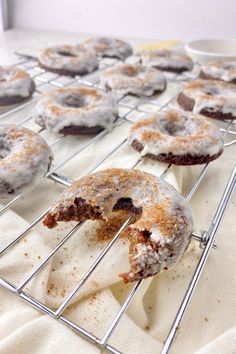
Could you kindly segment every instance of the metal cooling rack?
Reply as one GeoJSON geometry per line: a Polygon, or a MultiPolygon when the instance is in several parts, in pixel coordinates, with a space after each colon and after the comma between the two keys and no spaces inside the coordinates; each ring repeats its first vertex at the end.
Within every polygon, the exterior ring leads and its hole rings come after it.
{"type": "MultiPolygon", "coordinates": [[[[109,352],[117,354],[122,352],[108,344],[110,338],[123,315],[143,282],[143,280],[136,282],[120,309],[103,336],[99,338],[66,318],[63,314],[73,298],[80,290],[119,237],[123,230],[128,226],[132,219],[131,214],[112,239],[103,250],[62,304],[54,311],[24,291],[26,286],[51,259],[56,252],[69,240],[85,222],[80,222],[70,230],[51,252],[23,281],[18,287],[6,279],[0,278],[0,285],[16,295],[38,310],[53,317],[87,340],[109,352]]],[[[214,217],[207,231],[200,233],[193,232],[193,238],[200,242],[202,250],[201,256],[190,281],[162,350],[161,354],[168,353],[201,275],[212,248],[216,247],[215,236],[232,193],[236,182],[236,166],[235,166],[227,183],[214,217]]],[[[118,60],[112,59],[100,59],[99,70],[92,74],[82,77],[70,78],[46,72],[38,67],[35,58],[22,56],[17,66],[29,72],[36,82],[37,92],[31,100],[8,110],[0,115],[0,119],[11,117],[15,113],[26,108],[42,93],[56,87],[63,87],[71,85],[85,85],[99,88],[99,71],[115,64],[118,60]]],[[[128,95],[123,98],[118,98],[119,112],[121,120],[131,122],[147,113],[163,109],[173,103],[176,97],[176,93],[163,100],[163,95],[149,98],[138,98],[128,95]]],[[[95,142],[110,132],[104,130],[74,151],[65,159],[54,166],[45,177],[68,187],[73,180],[66,176],[58,174],[56,171],[70,161],[95,142]]],[[[49,208],[40,215],[27,227],[16,236],[10,243],[0,250],[0,256],[6,253],[38,223],[43,219],[49,208]]],[[[195,65],[193,72],[180,75],[166,73],[169,84],[174,83],[181,86],[181,82],[197,78],[199,66],[195,65]]],[[[94,165],[89,167],[86,174],[90,174],[112,155],[128,142],[126,138],[110,150],[101,160],[94,165]]],[[[209,163],[203,166],[198,176],[192,185],[186,197],[187,201],[191,199],[204,177],[209,167],[209,163]]],[[[235,137],[236,133],[234,121],[224,121],[224,126],[221,130],[224,137],[235,137]]],[[[0,209],[0,216],[11,206],[24,196],[20,195],[13,199],[0,209]]],[[[62,141],[66,136],[60,136],[49,145],[54,146],[62,141]]],[[[168,165],[159,177],[164,179],[172,165],[168,165]]],[[[23,120],[16,123],[22,125],[31,121],[32,117],[28,116],[23,120]]],[[[139,158],[130,168],[137,168],[143,159],[139,158]]],[[[224,145],[227,146],[234,144],[236,140],[232,140],[224,145]]],[[[40,129],[37,133],[41,133],[44,129],[40,129]]]]}

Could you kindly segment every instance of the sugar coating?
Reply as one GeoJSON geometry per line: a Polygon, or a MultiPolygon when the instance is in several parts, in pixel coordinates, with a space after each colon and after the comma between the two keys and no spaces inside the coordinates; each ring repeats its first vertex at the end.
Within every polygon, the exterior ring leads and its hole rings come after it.
{"type": "Polygon", "coordinates": [[[86,49],[68,45],[54,46],[56,47],[47,48],[42,51],[39,56],[39,63],[49,68],[61,70],[65,70],[80,74],[89,73],[95,70],[98,66],[98,60],[94,51],[86,49]]]}
{"type": "Polygon", "coordinates": [[[175,51],[167,50],[146,50],[142,51],[137,51],[132,57],[128,58],[128,62],[133,63],[140,63],[146,66],[156,67],[163,70],[170,68],[175,69],[192,70],[193,66],[192,60],[186,55],[175,51]]]}
{"type": "Polygon", "coordinates": [[[22,98],[26,98],[30,96],[32,92],[33,81],[28,73],[23,70],[16,67],[4,66],[0,66],[0,97],[8,97],[21,96],[22,98]]]}
{"type": "Polygon", "coordinates": [[[225,81],[228,82],[232,81],[236,79],[236,62],[226,61],[228,62],[222,61],[217,61],[213,62],[210,62],[205,64],[201,66],[201,71],[206,74],[212,76],[212,78],[225,81]]]}
{"type": "MultiPolygon", "coordinates": [[[[60,219],[61,215],[69,210],[76,207],[76,200],[83,200],[88,204],[97,209],[101,214],[101,218],[105,220],[109,219],[114,213],[114,207],[121,198],[130,198],[135,208],[139,208],[141,212],[140,218],[128,227],[129,234],[128,238],[133,246],[129,256],[131,268],[129,272],[122,276],[127,281],[131,281],[141,279],[155,274],[165,267],[171,266],[178,261],[185,251],[189,244],[193,225],[192,216],[186,201],[172,186],[153,175],[138,170],[120,169],[107,169],[82,178],[75,182],[60,195],[51,207],[47,217],[50,221],[53,217],[56,222],[64,219],[60,219]],[[150,236],[143,237],[144,231],[150,236]]],[[[86,213],[85,219],[90,218],[86,213]]]]}
{"type": "Polygon", "coordinates": [[[99,37],[97,38],[91,38],[86,41],[85,42],[80,44],[79,47],[95,51],[97,55],[98,55],[102,57],[114,57],[123,60],[127,57],[133,54],[133,50],[130,44],[121,40],[115,38],[107,37],[99,37]]]}
{"type": "Polygon", "coordinates": [[[180,112],[172,110],[167,110],[153,114],[133,125],[130,131],[128,141],[130,145],[136,140],[142,144],[143,148],[141,155],[143,156],[150,154],[157,156],[161,154],[169,154],[171,153],[176,156],[190,155],[195,156],[212,156],[217,154],[223,150],[223,142],[222,135],[217,126],[216,126],[208,119],[202,116],[186,112],[180,112]]]}
{"type": "Polygon", "coordinates": [[[193,112],[198,113],[205,109],[210,109],[213,111],[220,111],[225,114],[229,113],[236,117],[236,85],[216,80],[199,80],[187,83],[183,88],[182,93],[196,102],[194,102],[193,112]]]}
{"type": "Polygon", "coordinates": [[[14,125],[2,124],[0,126],[0,157],[1,155],[0,164],[0,198],[7,198],[9,195],[14,196],[33,188],[43,177],[48,172],[53,156],[52,152],[50,148],[41,136],[26,128],[14,125]]]}
{"type": "Polygon", "coordinates": [[[112,67],[107,69],[102,72],[100,78],[102,86],[106,88],[110,89],[115,92],[119,95],[125,95],[129,93],[134,94],[140,96],[144,95],[149,96],[153,95],[155,91],[163,91],[166,86],[166,81],[165,77],[162,72],[158,71],[157,69],[140,65],[133,65],[124,63],[120,63],[112,67]]]}
{"type": "Polygon", "coordinates": [[[33,115],[37,123],[53,133],[59,133],[63,128],[71,126],[77,126],[93,127],[100,126],[110,130],[118,115],[118,110],[115,98],[111,93],[105,93],[94,88],[82,87],[69,87],[65,88],[61,88],[45,93],[39,100],[35,107],[33,115]],[[77,107],[73,107],[74,103],[78,105],[77,107]]]}

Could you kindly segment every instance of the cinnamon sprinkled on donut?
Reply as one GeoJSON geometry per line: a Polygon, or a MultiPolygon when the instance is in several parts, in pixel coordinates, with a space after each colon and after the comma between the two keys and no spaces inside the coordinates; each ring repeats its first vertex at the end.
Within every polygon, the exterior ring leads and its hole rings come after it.
{"type": "Polygon", "coordinates": [[[51,207],[44,221],[44,225],[50,228],[55,227],[59,221],[79,221],[88,219],[95,220],[111,220],[116,211],[125,210],[135,213],[136,217],[132,224],[128,227],[127,231],[130,242],[130,251],[129,256],[131,267],[130,272],[120,275],[125,282],[137,280],[152,276],[162,270],[173,265],[182,255],[188,246],[192,229],[192,218],[186,202],[172,186],[152,175],[138,170],[116,169],[107,169],[82,178],[74,183],[62,193],[51,207]]]}
{"type": "Polygon", "coordinates": [[[144,156],[168,163],[183,165],[206,163],[215,159],[223,152],[223,141],[221,133],[215,125],[207,119],[199,115],[189,113],[167,110],[150,115],[150,118],[141,120],[132,126],[129,137],[129,144],[144,156]]]}

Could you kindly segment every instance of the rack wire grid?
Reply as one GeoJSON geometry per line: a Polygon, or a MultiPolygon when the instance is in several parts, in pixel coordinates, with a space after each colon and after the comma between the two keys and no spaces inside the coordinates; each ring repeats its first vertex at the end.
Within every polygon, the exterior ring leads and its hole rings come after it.
{"type": "MultiPolygon", "coordinates": [[[[87,340],[109,352],[117,354],[122,352],[108,344],[110,338],[123,315],[143,282],[143,280],[136,282],[124,302],[119,311],[102,337],[98,338],[90,332],[64,317],[63,314],[73,298],[80,290],[93,272],[131,221],[133,215],[130,215],[123,225],[91,265],[76,286],[57,309],[53,310],[24,291],[25,287],[52,258],[55,254],[72,236],[82,226],[83,221],[73,227],[31,273],[18,287],[6,279],[0,278],[0,285],[16,295],[38,310],[53,317],[87,340]]],[[[193,238],[198,241],[202,250],[201,255],[187,288],[160,354],[168,354],[180,324],[188,307],[212,248],[217,247],[215,243],[215,236],[232,193],[236,182],[236,166],[235,166],[227,183],[214,217],[209,226],[208,230],[203,232],[193,232],[193,238]]],[[[36,100],[40,94],[56,87],[63,87],[73,85],[82,85],[95,87],[101,89],[99,85],[99,75],[100,71],[117,63],[118,60],[111,58],[100,59],[99,69],[94,73],[81,77],[72,78],[49,73],[39,68],[36,58],[17,53],[20,61],[15,65],[24,69],[34,78],[37,88],[36,92],[31,100],[8,109],[0,115],[1,120],[4,118],[9,119],[15,113],[24,110],[36,100]]],[[[183,82],[197,79],[200,66],[196,63],[192,72],[180,74],[165,73],[168,80],[168,87],[173,84],[179,89],[169,93],[147,98],[143,97],[139,98],[129,95],[118,98],[119,112],[121,119],[119,125],[126,121],[131,123],[148,113],[164,109],[170,107],[178,109],[174,102],[183,82]]],[[[60,168],[76,157],[95,142],[100,141],[102,137],[109,133],[106,129],[92,137],[62,161],[54,165],[45,177],[64,186],[70,186],[73,179],[55,172],[60,168]]],[[[0,251],[0,256],[6,253],[43,219],[49,209],[47,209],[34,220],[0,251]]],[[[232,137],[231,141],[224,143],[226,147],[235,143],[235,121],[223,121],[221,130],[224,138],[232,137]]],[[[192,184],[191,188],[186,196],[187,202],[191,199],[211,164],[207,163],[201,169],[199,174],[192,184]]],[[[107,153],[96,164],[89,167],[87,174],[91,173],[128,142],[124,139],[107,153]]],[[[0,216],[10,207],[16,204],[25,195],[19,195],[0,208],[0,216]]],[[[30,115],[16,123],[21,125],[32,122],[32,116],[30,115]]],[[[67,137],[61,136],[52,142],[49,146],[54,147],[67,137]]],[[[172,165],[168,164],[159,177],[164,179],[172,165]]],[[[137,168],[143,159],[139,158],[130,168],[137,168]]],[[[41,133],[44,129],[39,129],[37,133],[41,133]]]]}

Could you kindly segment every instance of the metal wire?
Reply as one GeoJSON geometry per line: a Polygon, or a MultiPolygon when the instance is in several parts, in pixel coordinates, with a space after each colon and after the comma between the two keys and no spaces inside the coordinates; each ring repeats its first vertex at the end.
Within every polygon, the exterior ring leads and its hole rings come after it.
{"type": "Polygon", "coordinates": [[[236,164],[235,166],[226,187],[219,204],[212,223],[208,231],[209,238],[205,248],[204,249],[189,285],[185,294],[174,321],[163,348],[161,354],[167,354],[175,337],[176,333],[189,304],[195,290],[198,282],[202,273],[215,239],[216,233],[218,229],[221,220],[225,211],[227,205],[235,186],[236,182],[236,164]]]}
{"type": "MultiPolygon", "coordinates": [[[[131,290],[116,316],[101,339],[96,337],[84,329],[71,322],[62,315],[72,299],[79,291],[119,237],[122,232],[128,225],[131,221],[133,215],[130,215],[113,238],[99,255],[79,282],[56,311],[52,310],[45,305],[24,292],[24,288],[49,261],[53,256],[76,232],[83,224],[82,222],[73,227],[68,233],[55,247],[50,253],[32,272],[21,284],[17,287],[4,279],[0,278],[0,285],[19,296],[25,301],[37,309],[57,319],[82,336],[92,342],[113,353],[119,354],[121,352],[107,344],[116,327],[141,285],[143,281],[137,282],[131,290]]],[[[162,351],[162,354],[168,353],[176,333],[178,327],[183,317],[195,289],[212,247],[217,247],[214,241],[215,235],[235,184],[236,169],[234,169],[221,200],[212,223],[208,231],[203,234],[193,233],[193,237],[204,246],[201,257],[172,326],[162,351]]],[[[96,82],[90,81],[90,76],[84,78],[74,79],[65,79],[64,84],[57,81],[57,79],[62,79],[57,74],[48,79],[43,70],[37,68],[37,64],[31,67],[39,72],[33,77],[40,82],[40,92],[48,85],[63,87],[78,82],[82,84],[99,88],[99,86],[96,82]]],[[[143,98],[139,99],[133,105],[122,98],[119,99],[119,107],[126,109],[126,113],[122,115],[123,119],[129,120],[129,115],[134,112],[148,113],[149,109],[146,110],[141,107],[145,104],[150,104],[156,111],[164,108],[170,104],[175,98],[173,95],[168,101],[163,104],[156,102],[152,99],[143,98]]],[[[106,129],[74,152],[67,158],[59,164],[56,165],[45,177],[65,186],[69,186],[73,181],[69,177],[58,174],[55,171],[70,161],[90,145],[104,136],[107,132],[106,129]]],[[[24,236],[38,223],[42,220],[47,213],[49,208],[39,216],[27,227],[17,235],[15,239],[12,241],[0,251],[0,257],[17,243],[24,236]]],[[[127,139],[123,139],[93,166],[89,167],[85,174],[90,174],[96,169],[113,154],[126,144],[127,139]]],[[[209,164],[206,164],[194,182],[186,198],[189,201],[194,194],[207,171],[209,164]]],[[[6,112],[0,116],[0,118],[4,118],[30,105],[36,98],[33,99],[6,112]]],[[[236,135],[235,130],[230,130],[234,122],[227,122],[227,128],[221,128],[225,138],[227,134],[236,135]]],[[[22,195],[15,198],[3,207],[0,211],[0,215],[21,198],[22,195]]],[[[179,84],[181,80],[189,80],[190,76],[185,76],[179,81],[178,75],[171,81],[179,84]]],[[[172,165],[168,165],[163,171],[160,178],[165,178],[172,165]]],[[[141,157],[129,168],[137,168],[142,161],[141,157]]],[[[30,116],[17,123],[21,125],[29,121],[33,118],[30,116]]],[[[65,138],[63,136],[55,140],[50,146],[54,146],[65,138]]],[[[28,63],[29,59],[27,56],[21,63],[23,65],[28,63]]],[[[236,142],[234,140],[224,145],[229,146],[236,142]]],[[[115,61],[111,62],[106,67],[114,65],[115,61]]]]}

